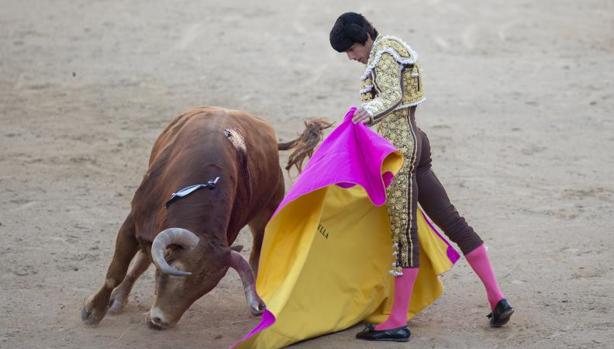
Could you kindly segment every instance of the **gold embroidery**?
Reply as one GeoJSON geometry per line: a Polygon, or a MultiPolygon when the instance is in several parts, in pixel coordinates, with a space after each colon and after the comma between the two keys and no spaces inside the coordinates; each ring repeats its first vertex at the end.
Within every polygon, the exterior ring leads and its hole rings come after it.
{"type": "Polygon", "coordinates": [[[398,247],[396,258],[396,269],[411,267],[412,261],[413,245],[415,242],[411,240],[410,230],[412,222],[411,210],[410,206],[412,201],[410,196],[417,194],[412,192],[410,178],[412,170],[412,166],[415,159],[415,138],[408,119],[406,110],[399,110],[391,113],[380,123],[377,125],[376,130],[379,134],[390,141],[403,155],[405,160],[400,170],[387,190],[387,206],[390,220],[392,237],[394,245],[398,247]]]}
{"type": "Polygon", "coordinates": [[[386,36],[378,36],[373,46],[361,84],[361,99],[363,106],[374,118],[376,122],[380,121],[376,126],[377,132],[391,142],[404,156],[404,164],[387,190],[388,199],[387,204],[393,241],[393,253],[395,260],[391,274],[397,276],[402,274],[402,268],[412,267],[414,262],[414,244],[418,241],[412,241],[411,232],[412,226],[415,222],[414,213],[416,208],[410,206],[414,203],[413,196],[412,183],[415,179],[412,167],[416,157],[416,138],[409,120],[408,107],[421,103],[424,99],[423,87],[421,80],[421,68],[417,61],[417,54],[408,46],[398,39],[386,36]]]}
{"type": "Polygon", "coordinates": [[[375,119],[387,113],[396,107],[401,101],[403,94],[401,84],[401,68],[395,60],[393,56],[387,53],[384,53],[375,67],[373,72],[374,78],[374,85],[377,96],[372,100],[364,104],[363,108],[369,112],[375,119]]]}
{"type": "Polygon", "coordinates": [[[416,58],[411,56],[416,53],[411,50],[406,45],[395,38],[378,36],[372,48],[364,77],[361,83],[361,99],[364,108],[377,118],[391,110],[395,110],[419,104],[424,100],[423,86],[421,80],[421,69],[419,63],[406,64],[416,58]],[[367,93],[365,89],[369,86],[375,87],[367,93]]]}

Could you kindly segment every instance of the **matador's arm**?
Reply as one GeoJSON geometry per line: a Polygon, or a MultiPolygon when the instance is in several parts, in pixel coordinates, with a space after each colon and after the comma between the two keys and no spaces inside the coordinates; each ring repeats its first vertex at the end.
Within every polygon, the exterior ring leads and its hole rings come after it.
{"type": "Polygon", "coordinates": [[[403,94],[401,77],[402,71],[402,66],[394,58],[391,54],[384,52],[374,68],[374,73],[375,79],[374,84],[377,94],[374,99],[363,104],[362,108],[370,114],[371,118],[370,125],[375,124],[380,121],[401,103],[403,94]]]}

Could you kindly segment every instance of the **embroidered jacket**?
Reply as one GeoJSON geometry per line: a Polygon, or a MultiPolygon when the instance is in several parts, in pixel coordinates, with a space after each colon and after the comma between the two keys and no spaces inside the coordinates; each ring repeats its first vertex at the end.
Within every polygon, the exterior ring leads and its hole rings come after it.
{"type": "Polygon", "coordinates": [[[361,92],[362,107],[372,116],[371,125],[375,124],[391,113],[402,109],[417,105],[425,100],[420,73],[421,69],[417,62],[418,56],[410,47],[400,39],[392,36],[385,36],[379,35],[373,43],[366,69],[362,77],[361,92]]]}

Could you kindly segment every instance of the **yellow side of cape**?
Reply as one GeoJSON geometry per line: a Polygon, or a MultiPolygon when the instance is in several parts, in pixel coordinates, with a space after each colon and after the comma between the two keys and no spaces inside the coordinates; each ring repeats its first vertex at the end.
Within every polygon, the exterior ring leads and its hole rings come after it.
{"type": "MultiPolygon", "coordinates": [[[[345,329],[362,321],[381,322],[386,318],[392,303],[393,278],[388,272],[393,261],[391,236],[386,206],[374,207],[362,188],[357,186],[347,189],[332,185],[308,194],[288,204],[268,224],[263,245],[256,289],[267,305],[267,309],[275,315],[276,321],[272,326],[238,345],[237,348],[260,348],[265,349],[280,348],[305,339],[345,329]]],[[[447,244],[435,234],[420,211],[418,218],[418,234],[421,245],[420,269],[408,311],[411,318],[439,297],[443,289],[438,276],[453,266],[446,254],[447,244]]]]}

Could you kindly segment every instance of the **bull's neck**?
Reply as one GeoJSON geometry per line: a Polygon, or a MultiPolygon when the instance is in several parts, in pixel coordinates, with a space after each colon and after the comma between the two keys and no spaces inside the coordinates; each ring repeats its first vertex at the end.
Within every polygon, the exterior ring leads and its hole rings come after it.
{"type": "Polygon", "coordinates": [[[231,222],[231,217],[237,194],[236,176],[226,171],[207,171],[206,180],[202,180],[202,174],[198,179],[190,176],[182,180],[178,186],[182,187],[202,183],[206,183],[210,178],[221,177],[213,189],[206,188],[195,191],[175,202],[168,207],[166,218],[166,225],[170,227],[179,227],[187,229],[193,232],[199,236],[209,240],[218,240],[223,241],[227,240],[226,236],[231,222]]]}

